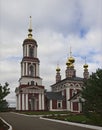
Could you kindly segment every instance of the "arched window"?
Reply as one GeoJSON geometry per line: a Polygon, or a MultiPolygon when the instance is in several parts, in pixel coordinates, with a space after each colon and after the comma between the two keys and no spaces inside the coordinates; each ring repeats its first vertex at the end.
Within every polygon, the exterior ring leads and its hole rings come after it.
{"type": "Polygon", "coordinates": [[[31,81],[31,85],[34,85],[34,81],[31,81]]]}
{"type": "Polygon", "coordinates": [[[30,76],[34,76],[34,66],[32,64],[29,68],[29,74],[30,76]]]}
{"type": "Polygon", "coordinates": [[[29,55],[30,57],[34,57],[34,48],[33,47],[29,47],[29,55]]]}

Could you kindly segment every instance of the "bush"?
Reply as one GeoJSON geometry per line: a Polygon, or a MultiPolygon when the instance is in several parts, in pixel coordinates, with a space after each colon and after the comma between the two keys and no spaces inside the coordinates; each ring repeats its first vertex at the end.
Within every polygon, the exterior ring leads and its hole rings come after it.
{"type": "Polygon", "coordinates": [[[92,124],[97,125],[98,125],[102,126],[102,118],[100,114],[94,112],[90,112],[89,115],[89,117],[92,122],[92,124]]]}

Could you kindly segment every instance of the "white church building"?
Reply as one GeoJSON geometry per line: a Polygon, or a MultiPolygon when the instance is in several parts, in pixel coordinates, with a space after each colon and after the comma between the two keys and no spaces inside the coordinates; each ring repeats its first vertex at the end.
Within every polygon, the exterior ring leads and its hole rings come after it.
{"type": "Polygon", "coordinates": [[[82,103],[80,102],[80,98],[81,100],[85,100],[81,98],[80,90],[82,89],[83,85],[83,81],[87,79],[89,77],[88,66],[85,62],[85,65],[82,67],[84,67],[83,78],[79,77],[76,76],[76,71],[74,68],[74,64],[75,60],[72,56],[71,51],[70,54],[70,58],[69,56],[66,63],[65,78],[63,79],[61,79],[61,75],[60,73],[61,69],[57,65],[55,80],[56,82],[49,87],[51,87],[51,91],[46,93],[45,88],[42,84],[42,79],[40,76],[39,68],[40,66],[40,61],[38,57],[37,56],[37,46],[38,48],[37,41],[34,39],[33,39],[31,23],[31,16],[30,19],[30,26],[28,30],[28,38],[26,38],[23,42],[23,57],[21,63],[21,76],[19,80],[19,86],[15,88],[16,98],[16,110],[25,111],[46,110],[55,111],[59,110],[61,111],[65,110],[73,112],[81,112],[82,110],[82,103]]]}

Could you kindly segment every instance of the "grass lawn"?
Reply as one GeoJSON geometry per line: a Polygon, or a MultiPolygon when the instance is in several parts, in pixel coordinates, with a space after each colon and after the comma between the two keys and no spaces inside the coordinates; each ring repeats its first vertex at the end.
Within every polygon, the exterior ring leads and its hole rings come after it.
{"type": "Polygon", "coordinates": [[[18,112],[22,114],[33,115],[55,115],[58,114],[56,115],[63,114],[69,114],[69,112],[67,111],[24,111],[26,112],[20,111],[22,112],[18,112]]]}
{"type": "Polygon", "coordinates": [[[59,115],[55,116],[54,114],[54,116],[44,117],[47,118],[54,119],[66,121],[78,123],[87,124],[99,126],[102,126],[102,120],[99,119],[99,120],[94,119],[86,117],[85,115],[79,114],[71,114],[67,115],[59,115]]]}

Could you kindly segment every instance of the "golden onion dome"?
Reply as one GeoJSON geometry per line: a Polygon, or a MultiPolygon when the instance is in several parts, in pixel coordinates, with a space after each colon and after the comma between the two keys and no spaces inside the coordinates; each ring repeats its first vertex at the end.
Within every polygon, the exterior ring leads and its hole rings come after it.
{"type": "Polygon", "coordinates": [[[70,61],[68,62],[74,63],[75,61],[76,60],[72,57],[71,56],[68,60],[70,61]]]}
{"type": "Polygon", "coordinates": [[[82,66],[84,67],[83,68],[87,69],[88,67],[88,65],[86,64],[82,66]]]}
{"type": "Polygon", "coordinates": [[[72,64],[71,63],[70,68],[74,68],[74,65],[72,64]]]}
{"type": "Polygon", "coordinates": [[[66,64],[68,66],[70,66],[71,62],[69,61],[67,61],[66,64]]]}
{"type": "Polygon", "coordinates": [[[59,66],[58,68],[57,66],[56,71],[59,72],[60,70],[59,66]]]}

